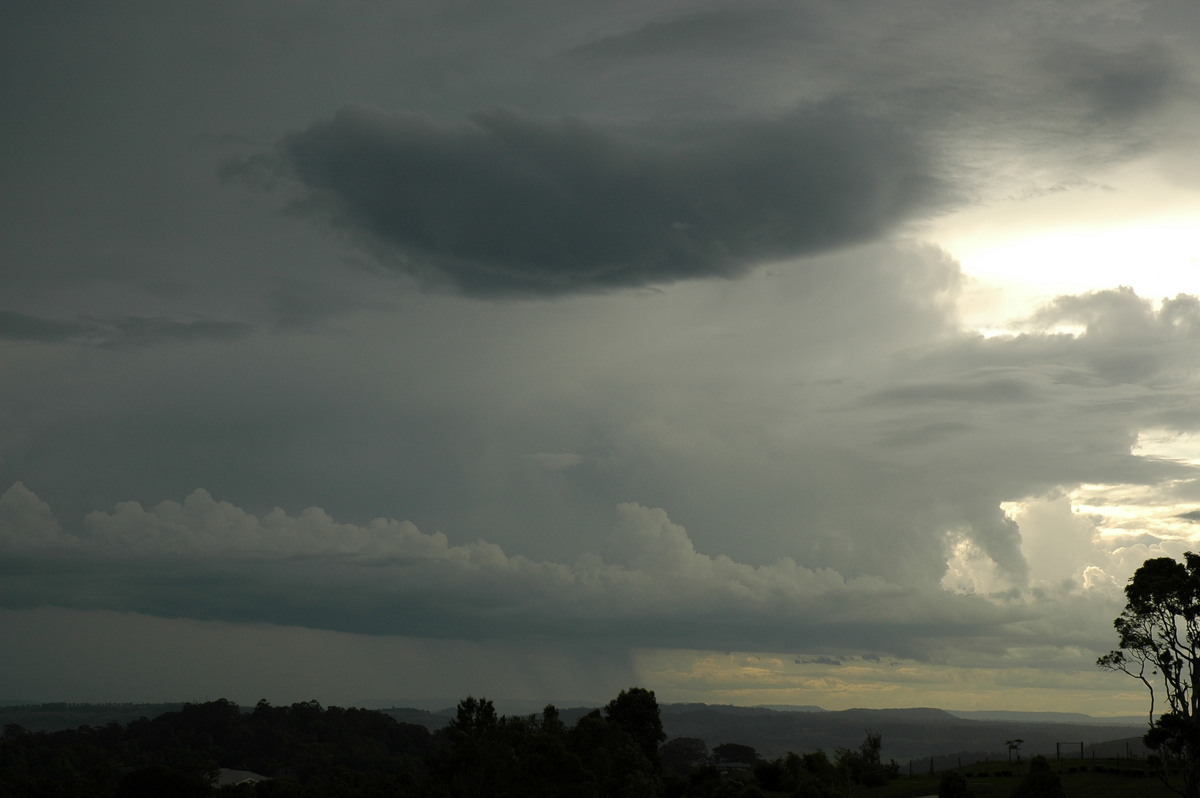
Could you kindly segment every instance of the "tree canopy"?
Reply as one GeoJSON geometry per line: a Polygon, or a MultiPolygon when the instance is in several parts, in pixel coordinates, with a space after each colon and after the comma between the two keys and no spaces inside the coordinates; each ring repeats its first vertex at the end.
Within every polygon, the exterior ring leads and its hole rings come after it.
{"type": "Polygon", "coordinates": [[[840,794],[854,785],[871,786],[896,775],[896,767],[879,762],[880,736],[869,731],[859,750],[838,750],[835,765],[823,751],[764,760],[751,746],[727,742],[709,751],[703,739],[682,737],[666,743],[654,692],[635,687],[624,691],[603,708],[589,711],[569,726],[552,704],[539,715],[509,716],[499,714],[489,699],[468,697],[459,702],[453,719],[437,732],[397,721],[383,712],[322,706],[314,700],[279,707],[262,700],[252,709],[224,700],[188,705],[151,719],[58,731],[29,731],[10,723],[0,735],[0,796],[7,798],[137,798],[144,796],[256,796],[260,798],[322,798],[353,795],[357,798],[660,798],[716,798],[768,794],[823,796],[840,794]],[[254,784],[217,786],[218,769],[248,771],[268,779],[254,784]]]}
{"type": "Polygon", "coordinates": [[[1161,754],[1163,777],[1172,789],[1187,798],[1200,798],[1200,609],[1200,556],[1189,551],[1182,562],[1166,557],[1148,559],[1137,570],[1125,588],[1127,604],[1114,623],[1120,647],[1099,658],[1097,664],[1102,668],[1127,674],[1143,683],[1149,692],[1148,731],[1144,739],[1147,746],[1161,754]],[[1181,764],[1182,778],[1175,782],[1171,777],[1170,760],[1181,764]]]}
{"type": "Polygon", "coordinates": [[[322,706],[314,700],[277,708],[262,700],[249,712],[227,700],[184,705],[181,710],[128,723],[51,732],[31,732],[11,723],[0,737],[0,794],[8,798],[137,798],[144,795],[254,794],[262,798],[323,798],[330,795],[389,798],[513,798],[536,795],[546,798],[663,797],[658,748],[664,737],[654,692],[633,687],[569,728],[549,705],[539,717],[498,715],[490,699],[469,697],[461,701],[449,725],[435,733],[375,711],[322,706]],[[270,778],[249,791],[212,786],[218,768],[250,771],[270,778]]]}

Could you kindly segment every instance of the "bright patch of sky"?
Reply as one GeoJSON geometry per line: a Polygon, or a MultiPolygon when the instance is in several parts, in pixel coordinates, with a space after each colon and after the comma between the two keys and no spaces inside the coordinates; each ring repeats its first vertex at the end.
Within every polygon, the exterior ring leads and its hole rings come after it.
{"type": "MultiPolygon", "coordinates": [[[[958,302],[963,326],[990,335],[1021,332],[1019,322],[1033,308],[1058,296],[1128,286],[1140,296],[1156,301],[1183,293],[1200,293],[1200,192],[1141,164],[1104,177],[1104,182],[1081,182],[1029,188],[1024,196],[1014,195],[984,208],[972,208],[937,221],[927,234],[959,262],[969,281],[958,302]]],[[[1081,332],[1079,327],[1059,327],[1053,332],[1081,332]]]]}
{"type": "MultiPolygon", "coordinates": [[[[1200,497],[1195,495],[1193,478],[1153,484],[1081,484],[1068,492],[1073,510],[1095,526],[1097,545],[1110,551],[1138,543],[1155,545],[1155,541],[1167,544],[1172,554],[1180,546],[1193,546],[1200,538],[1200,497]]],[[[1167,428],[1151,428],[1140,431],[1131,453],[1139,457],[1191,466],[1200,466],[1200,435],[1167,428]]],[[[1014,503],[1004,507],[1011,512],[1022,505],[1014,503]]]]}
{"type": "Polygon", "coordinates": [[[817,705],[833,711],[861,707],[938,707],[961,710],[1003,709],[1022,711],[1043,711],[1049,706],[1073,706],[1076,711],[1098,715],[1139,715],[1145,711],[1145,696],[1133,688],[1113,694],[1110,679],[1090,665],[1085,648],[1067,645],[996,654],[972,659],[950,653],[923,660],[889,657],[784,655],[766,652],[718,652],[654,649],[640,650],[634,659],[635,671],[670,701],[724,703],[744,706],[765,705],[817,705]],[[1052,663],[1057,666],[1051,676],[1046,670],[1052,663]]]}

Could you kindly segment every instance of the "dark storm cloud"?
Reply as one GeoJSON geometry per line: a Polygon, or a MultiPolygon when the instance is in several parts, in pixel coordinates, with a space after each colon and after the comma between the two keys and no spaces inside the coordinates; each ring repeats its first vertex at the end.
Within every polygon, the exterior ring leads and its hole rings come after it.
{"type": "Polygon", "coordinates": [[[885,121],[827,102],[773,120],[708,123],[691,128],[624,129],[581,119],[545,120],[502,109],[477,114],[466,124],[448,125],[418,114],[347,108],[281,140],[275,156],[245,159],[226,170],[251,177],[273,167],[293,177],[301,196],[291,205],[298,213],[322,217],[352,235],[394,269],[471,294],[563,294],[739,274],[762,262],[825,251],[872,238],[932,208],[940,195],[939,183],[914,142],[885,121]]]}
{"type": "Polygon", "coordinates": [[[1124,50],[1106,50],[1073,42],[1062,43],[1046,61],[1046,66],[1056,77],[1066,94],[1084,100],[1085,120],[1100,124],[1128,121],[1152,111],[1177,94],[1183,85],[1178,68],[1167,51],[1157,44],[1144,43],[1140,46],[1124,50]]]}
{"type": "Polygon", "coordinates": [[[253,330],[253,326],[245,323],[210,319],[177,319],[157,317],[129,316],[107,319],[84,319],[72,322],[43,318],[10,311],[0,311],[0,340],[48,343],[70,343],[110,348],[132,347],[205,340],[227,340],[245,336],[253,330]]]}

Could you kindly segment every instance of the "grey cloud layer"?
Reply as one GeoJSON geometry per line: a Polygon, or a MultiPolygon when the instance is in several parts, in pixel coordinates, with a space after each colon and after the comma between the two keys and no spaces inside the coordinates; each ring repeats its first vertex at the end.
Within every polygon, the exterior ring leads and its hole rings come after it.
{"type": "Polygon", "coordinates": [[[578,119],[545,121],[502,109],[476,115],[465,125],[447,125],[416,114],[350,108],[283,139],[274,159],[254,158],[230,165],[226,171],[251,175],[256,168],[278,168],[295,180],[301,193],[292,208],[316,214],[360,238],[392,268],[472,294],[556,294],[670,282],[688,278],[737,275],[762,262],[814,253],[871,239],[933,207],[941,190],[916,145],[886,121],[827,104],[769,121],[709,122],[675,130],[623,129],[578,119]]]}
{"type": "Polygon", "coordinates": [[[148,509],[131,501],[89,516],[84,535],[63,533],[49,508],[19,482],[0,496],[0,547],[8,564],[0,595],[6,609],[48,605],[132,611],[175,617],[298,625],[367,633],[474,639],[549,635],[565,639],[597,636],[615,643],[675,647],[847,647],[856,633],[899,625],[908,635],[878,641],[879,649],[912,656],[935,625],[938,637],[987,636],[1024,613],[1002,611],[977,599],[942,597],[870,578],[846,579],[830,569],[809,570],[786,558],[759,567],[697,552],[684,529],[670,522],[664,511],[631,504],[619,506],[613,537],[623,559],[612,563],[590,553],[569,564],[512,556],[486,541],[452,546],[443,534],[424,534],[410,523],[378,519],[365,526],[339,523],[316,507],[291,517],[278,508],[260,518],[198,490],[181,503],[166,501],[148,509]]]}
{"type": "MultiPolygon", "coordinates": [[[[615,326],[609,301],[573,300],[578,321],[547,341],[536,324],[440,342],[460,368],[441,379],[411,355],[396,364],[395,385],[378,375],[367,383],[350,362],[326,371],[330,398],[352,382],[395,415],[371,415],[346,397],[326,410],[341,419],[335,426],[304,408],[302,436],[276,439],[280,486],[301,482],[336,497],[338,485],[313,481],[345,468],[410,501],[432,501],[447,537],[394,521],[342,523],[321,510],[249,512],[197,492],[181,504],[120,504],[67,529],[28,491],[14,486],[0,503],[0,537],[8,551],[4,591],[9,607],[55,602],[157,613],[424,636],[592,635],[626,643],[705,647],[846,651],[869,630],[879,650],[910,656],[937,649],[940,634],[1002,647],[1015,620],[1044,614],[1030,605],[1000,606],[931,589],[946,572],[950,546],[970,539],[1017,590],[1052,591],[1074,627],[1047,626],[1038,641],[1070,633],[1083,645],[1104,646],[1116,594],[1087,598],[1077,573],[1087,565],[1123,577],[1092,549],[1086,524],[1069,554],[1028,562],[1030,532],[1000,511],[1000,503],[1043,496],[1082,482],[1170,486],[1181,495],[1196,487],[1195,466],[1131,452],[1141,428],[1200,429],[1190,365],[1200,336],[1200,302],[1184,295],[1157,306],[1123,289],[1061,298],[1031,319],[1025,335],[987,339],[949,333],[938,322],[917,333],[905,314],[930,312],[925,304],[897,305],[894,264],[838,257],[824,283],[814,271],[695,288],[687,303],[649,296],[615,326]],[[789,329],[793,295],[834,297],[841,290],[858,296],[863,316],[814,313],[789,329]],[[616,529],[598,519],[605,501],[642,497],[687,516],[687,533],[660,510],[622,504],[616,529]],[[415,450],[403,424],[428,424],[450,396],[459,408],[431,433],[431,448],[415,450]],[[705,330],[706,295],[743,323],[705,330]],[[862,288],[864,269],[879,297],[893,297],[890,320],[862,288]],[[498,370],[495,353],[513,347],[526,355],[520,362],[498,370]],[[463,428],[456,419],[481,414],[485,406],[495,422],[463,428]],[[915,337],[880,343],[893,323],[915,337]],[[577,341],[588,341],[592,357],[576,362],[577,341]],[[353,458],[324,444],[353,441],[353,458]],[[852,370],[841,360],[861,348],[865,355],[852,370]],[[1053,332],[1061,324],[1080,325],[1078,336],[1053,332]]],[[[214,427],[200,426],[204,449],[177,432],[163,440],[138,413],[124,430],[156,442],[162,463],[180,462],[168,487],[205,475],[245,491],[233,442],[213,450],[214,427]]],[[[245,446],[237,409],[264,390],[253,382],[206,386],[213,374],[201,371],[180,388],[191,403],[202,389],[233,397],[225,407],[201,400],[245,446]]],[[[906,274],[925,264],[929,286],[947,283],[946,262],[918,252],[906,274]]],[[[83,464],[127,459],[120,435],[102,452],[72,454],[83,464]]],[[[312,359],[311,344],[298,341],[295,367],[301,374],[312,359]]],[[[1154,537],[1129,538],[1129,551],[1150,552],[1154,537]]],[[[525,322],[528,312],[503,304],[494,313],[525,322]]],[[[292,394],[291,383],[274,376],[272,393],[292,394]]],[[[447,298],[436,316],[472,303],[447,298]]],[[[426,325],[419,314],[408,322],[415,333],[426,325]]],[[[290,411],[272,398],[277,417],[290,411]]]]}
{"type": "Polygon", "coordinates": [[[246,336],[254,327],[248,323],[210,319],[178,319],[155,317],[131,316],[109,319],[87,319],[75,321],[48,319],[22,313],[0,310],[0,340],[47,343],[69,343],[110,348],[215,339],[220,340],[246,336]]]}
{"type": "Polygon", "coordinates": [[[1198,417],[1189,367],[1197,344],[1196,301],[1182,296],[1158,308],[1125,290],[1061,299],[1030,320],[1028,335],[990,339],[956,333],[949,305],[957,283],[957,267],[937,252],[868,248],[733,282],[693,283],[662,294],[482,306],[448,296],[388,317],[363,317],[341,337],[261,337],[204,345],[186,359],[167,349],[141,348],[88,366],[57,350],[26,348],[0,410],[28,419],[0,467],[5,482],[23,480],[54,505],[69,528],[93,508],[135,498],[148,505],[202,486],[260,514],[278,503],[294,513],[316,501],[340,518],[403,517],[466,539],[482,537],[536,560],[568,562],[586,550],[603,553],[611,507],[627,500],[664,508],[686,525],[698,548],[758,564],[788,557],[808,568],[831,568],[847,577],[884,575],[906,586],[936,583],[946,571],[947,535],[972,539],[1019,583],[1027,577],[1020,536],[999,505],[1085,482],[1153,484],[1193,478],[1189,467],[1131,453],[1140,428],[1194,428],[1198,417]],[[1085,327],[1078,337],[1052,332],[1063,324],[1085,327]]]}

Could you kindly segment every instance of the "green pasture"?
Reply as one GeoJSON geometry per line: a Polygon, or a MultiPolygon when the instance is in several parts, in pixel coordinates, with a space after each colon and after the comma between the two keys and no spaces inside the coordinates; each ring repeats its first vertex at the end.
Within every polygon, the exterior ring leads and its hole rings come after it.
{"type": "MultiPolygon", "coordinates": [[[[1157,798],[1177,795],[1167,788],[1144,761],[1124,759],[1064,759],[1051,761],[1051,767],[1060,777],[1067,798],[1157,798]]],[[[1016,763],[992,762],[954,768],[966,776],[972,798],[1008,798],[1027,771],[1027,762],[1016,763]]],[[[937,794],[941,772],[931,775],[904,776],[881,787],[869,788],[856,787],[852,795],[857,798],[913,798],[937,794]]]]}

